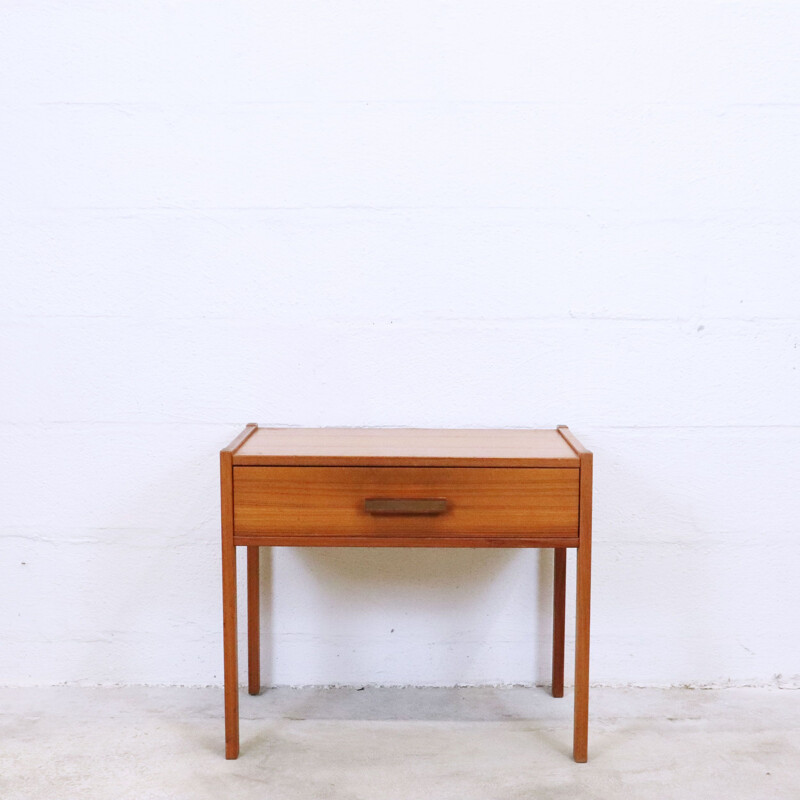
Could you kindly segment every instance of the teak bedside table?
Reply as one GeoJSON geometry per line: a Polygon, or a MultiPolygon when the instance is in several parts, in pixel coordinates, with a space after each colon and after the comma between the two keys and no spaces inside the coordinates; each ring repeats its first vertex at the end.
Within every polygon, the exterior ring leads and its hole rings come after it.
{"type": "Polygon", "coordinates": [[[577,582],[573,756],[576,762],[587,762],[591,554],[592,456],[563,425],[554,430],[312,429],[270,429],[251,424],[221,453],[221,496],[226,758],[235,760],[239,753],[236,546],[247,546],[248,668],[250,694],[260,692],[259,546],[460,547],[553,547],[555,552],[553,624],[552,695],[563,697],[566,561],[566,548],[577,548],[577,582]]]}

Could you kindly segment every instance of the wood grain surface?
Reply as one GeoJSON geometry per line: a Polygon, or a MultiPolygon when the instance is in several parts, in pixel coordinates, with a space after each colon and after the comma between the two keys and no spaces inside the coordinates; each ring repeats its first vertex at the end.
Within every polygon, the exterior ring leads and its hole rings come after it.
{"type": "Polygon", "coordinates": [[[544,536],[525,536],[517,535],[505,538],[501,535],[491,536],[453,536],[443,537],[395,535],[391,536],[344,536],[281,534],[236,536],[235,541],[236,546],[344,547],[404,547],[427,548],[574,548],[578,546],[578,536],[552,538],[544,536]]]}
{"type": "Polygon", "coordinates": [[[414,429],[331,428],[313,429],[291,428],[259,428],[239,445],[233,456],[235,465],[422,466],[494,466],[578,468],[579,462],[577,455],[557,430],[414,429]]]}
{"type": "Polygon", "coordinates": [[[588,761],[588,740],[590,664],[590,622],[592,519],[593,454],[584,449],[580,456],[580,510],[579,543],[577,551],[576,586],[575,692],[574,697],[574,760],[580,764],[588,761]]]}
{"type": "Polygon", "coordinates": [[[233,470],[230,450],[224,449],[220,453],[221,523],[223,614],[225,730],[226,759],[237,759],[239,752],[238,651],[237,622],[237,595],[236,550],[234,541],[233,486],[233,470]]]}
{"type": "Polygon", "coordinates": [[[260,536],[381,537],[385,536],[435,538],[483,536],[501,538],[526,537],[571,538],[578,534],[579,471],[571,469],[444,468],[302,467],[238,467],[234,468],[234,530],[237,543],[260,536]],[[375,498],[445,498],[448,510],[440,515],[371,515],[364,510],[364,499],[375,498]]]}
{"type": "Polygon", "coordinates": [[[260,691],[260,547],[247,547],[247,619],[248,641],[248,690],[250,695],[258,695],[260,691]]]}
{"type": "Polygon", "coordinates": [[[567,548],[577,547],[575,675],[573,758],[580,763],[588,759],[589,643],[593,456],[564,425],[552,430],[290,429],[260,429],[252,423],[220,455],[221,479],[226,758],[237,758],[239,748],[236,577],[235,546],[248,546],[248,683],[251,694],[260,690],[259,603],[259,546],[422,547],[556,547],[554,575],[553,695],[563,696],[564,613],[567,548]],[[367,499],[428,501],[421,503],[379,502],[370,514],[364,504],[367,499]]]}
{"type": "Polygon", "coordinates": [[[555,548],[554,553],[553,615],[552,671],[552,696],[556,698],[563,698],[564,690],[565,637],[566,585],[566,548],[555,548]]]}

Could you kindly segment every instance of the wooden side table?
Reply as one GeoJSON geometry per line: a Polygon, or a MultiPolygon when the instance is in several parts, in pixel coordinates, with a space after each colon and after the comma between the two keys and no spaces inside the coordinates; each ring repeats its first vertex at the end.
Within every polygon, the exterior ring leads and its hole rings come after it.
{"type": "Polygon", "coordinates": [[[251,695],[260,692],[259,595],[259,546],[453,547],[553,547],[555,554],[553,630],[552,695],[563,697],[566,566],[566,548],[577,548],[577,582],[573,754],[576,762],[587,762],[591,553],[592,455],[563,425],[554,430],[270,429],[251,424],[221,453],[221,495],[226,759],[236,759],[239,753],[236,546],[247,546],[248,684],[251,695]]]}

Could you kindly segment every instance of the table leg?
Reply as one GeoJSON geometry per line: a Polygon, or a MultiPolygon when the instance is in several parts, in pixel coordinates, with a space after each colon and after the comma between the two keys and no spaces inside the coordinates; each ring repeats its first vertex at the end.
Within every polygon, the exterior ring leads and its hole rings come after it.
{"type": "Polygon", "coordinates": [[[225,724],[226,759],[236,759],[239,754],[239,712],[238,689],[237,610],[236,550],[231,537],[223,537],[222,552],[223,616],[225,724]]]}
{"type": "Polygon", "coordinates": [[[257,696],[260,692],[260,546],[247,546],[247,592],[248,602],[247,606],[248,638],[248,686],[249,694],[257,696]]]}
{"type": "Polygon", "coordinates": [[[576,617],[574,716],[574,739],[573,748],[574,760],[579,763],[585,763],[588,758],[588,716],[589,682],[589,643],[590,609],[591,557],[591,539],[588,538],[577,547],[577,584],[576,617]]]}
{"type": "Polygon", "coordinates": [[[556,698],[563,697],[564,689],[565,622],[566,580],[566,548],[554,548],[554,578],[553,601],[553,640],[552,663],[552,695],[556,698]]]}

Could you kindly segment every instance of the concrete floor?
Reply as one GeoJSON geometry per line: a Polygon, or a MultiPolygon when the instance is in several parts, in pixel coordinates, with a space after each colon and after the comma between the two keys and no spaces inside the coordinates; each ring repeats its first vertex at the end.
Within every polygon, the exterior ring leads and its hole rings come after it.
{"type": "Polygon", "coordinates": [[[800,691],[769,689],[686,690],[592,689],[589,762],[582,766],[571,761],[571,696],[556,701],[542,688],[394,689],[274,689],[254,698],[242,692],[242,753],[237,762],[223,759],[222,690],[187,688],[52,688],[0,689],[0,799],[5,800],[214,799],[225,798],[367,800],[562,798],[748,799],[800,799],[800,691]]]}

